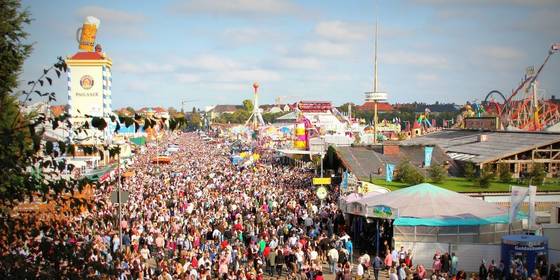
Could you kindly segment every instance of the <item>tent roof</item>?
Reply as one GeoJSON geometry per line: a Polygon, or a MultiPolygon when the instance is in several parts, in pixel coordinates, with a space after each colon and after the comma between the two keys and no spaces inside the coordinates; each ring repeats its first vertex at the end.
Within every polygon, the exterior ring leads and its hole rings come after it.
{"type": "Polygon", "coordinates": [[[429,220],[447,220],[455,224],[459,221],[467,222],[465,220],[477,221],[476,224],[484,224],[486,220],[490,222],[489,218],[502,217],[508,213],[507,209],[501,207],[495,204],[445,189],[426,183],[417,185],[405,188],[392,192],[375,196],[363,198],[363,199],[356,201],[365,207],[379,205],[384,205],[398,209],[399,218],[409,218],[429,220]]]}

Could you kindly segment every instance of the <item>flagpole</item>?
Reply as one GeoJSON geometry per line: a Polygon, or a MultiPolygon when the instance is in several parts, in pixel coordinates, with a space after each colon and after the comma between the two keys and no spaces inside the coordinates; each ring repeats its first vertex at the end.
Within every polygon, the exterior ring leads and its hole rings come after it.
{"type": "Polygon", "coordinates": [[[508,235],[512,234],[511,233],[512,224],[511,217],[512,198],[512,187],[513,186],[509,185],[510,198],[510,202],[508,212],[508,235]]]}

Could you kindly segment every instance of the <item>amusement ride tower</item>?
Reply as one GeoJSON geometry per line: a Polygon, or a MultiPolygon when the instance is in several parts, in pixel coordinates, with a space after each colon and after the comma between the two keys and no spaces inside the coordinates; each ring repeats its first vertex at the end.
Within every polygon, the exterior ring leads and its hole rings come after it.
{"type": "Polygon", "coordinates": [[[378,91],[378,62],[377,58],[378,40],[378,23],[376,19],[375,38],[374,63],[374,75],[373,88],[373,92],[365,92],[365,102],[374,102],[374,114],[373,118],[374,136],[374,144],[377,144],[377,136],[378,128],[377,130],[378,119],[377,106],[377,102],[387,100],[387,93],[378,91]]]}
{"type": "Polygon", "coordinates": [[[260,127],[258,126],[263,126],[265,125],[264,121],[260,112],[258,100],[258,92],[259,84],[256,82],[253,84],[254,92],[253,111],[248,119],[245,124],[247,126],[251,121],[251,128],[255,130],[256,130],[260,127]]]}

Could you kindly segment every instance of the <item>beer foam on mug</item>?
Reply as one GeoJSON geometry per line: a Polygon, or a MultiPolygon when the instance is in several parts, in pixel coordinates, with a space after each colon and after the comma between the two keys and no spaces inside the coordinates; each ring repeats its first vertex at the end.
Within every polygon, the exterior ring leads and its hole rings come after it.
{"type": "Polygon", "coordinates": [[[101,21],[97,18],[92,16],[87,16],[84,22],[86,24],[93,24],[97,27],[95,28],[99,28],[100,22],[101,21]]]}

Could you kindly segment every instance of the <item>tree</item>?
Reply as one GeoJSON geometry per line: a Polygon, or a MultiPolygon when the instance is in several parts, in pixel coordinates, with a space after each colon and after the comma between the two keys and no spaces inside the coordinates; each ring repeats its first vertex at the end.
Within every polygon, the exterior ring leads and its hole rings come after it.
{"type": "Polygon", "coordinates": [[[492,167],[491,165],[486,165],[481,169],[480,174],[476,181],[476,183],[479,187],[483,188],[487,188],[490,186],[491,182],[495,177],[495,171],[492,167]]]}
{"type": "Polygon", "coordinates": [[[168,110],[169,116],[174,116],[176,115],[178,111],[173,107],[170,107],[166,110],[168,110]]]}
{"type": "Polygon", "coordinates": [[[5,205],[11,205],[14,200],[22,200],[25,193],[29,193],[31,177],[24,171],[30,163],[29,158],[34,154],[33,143],[40,142],[40,137],[29,126],[29,121],[26,116],[21,113],[17,96],[12,92],[18,85],[17,79],[25,60],[31,52],[31,45],[22,43],[27,39],[28,35],[24,30],[24,25],[29,24],[31,20],[27,11],[21,11],[19,0],[2,0],[0,6],[0,62],[0,157],[0,172],[4,178],[0,182],[0,197],[5,205]]]}
{"type": "Polygon", "coordinates": [[[201,117],[195,107],[193,107],[191,115],[190,127],[193,129],[197,129],[201,127],[201,117]]]}
{"type": "Polygon", "coordinates": [[[498,168],[498,174],[500,182],[507,183],[511,182],[512,178],[512,174],[510,170],[510,167],[508,163],[499,163],[498,168]]]}
{"type": "Polygon", "coordinates": [[[135,109],[132,107],[129,106],[125,108],[127,111],[133,115],[136,113],[135,109]]]}
{"type": "Polygon", "coordinates": [[[541,185],[543,183],[544,179],[546,176],[546,174],[543,163],[534,162],[532,165],[532,169],[530,173],[529,174],[529,184],[541,185]]]}
{"type": "MultiPolygon", "coordinates": [[[[32,48],[31,44],[24,44],[29,34],[24,31],[24,26],[31,22],[29,14],[27,10],[21,11],[20,4],[18,0],[1,0],[0,3],[0,62],[0,94],[2,98],[12,93],[12,90],[18,86],[17,80],[25,59],[30,55],[32,48]]],[[[8,100],[1,99],[4,102],[8,100]]]]}
{"type": "Polygon", "coordinates": [[[419,184],[425,181],[424,177],[408,160],[404,160],[399,163],[396,168],[396,173],[395,180],[401,182],[406,183],[412,185],[419,184]]]}
{"type": "Polygon", "coordinates": [[[440,183],[444,181],[447,177],[447,171],[442,165],[438,165],[434,164],[435,165],[431,165],[429,169],[429,176],[433,183],[440,183]]]}
{"type": "Polygon", "coordinates": [[[243,104],[242,102],[245,111],[250,113],[253,112],[254,106],[252,101],[248,99],[243,100],[243,104]]]}
{"type": "Polygon", "coordinates": [[[476,178],[476,172],[474,164],[471,162],[466,162],[464,166],[464,175],[466,179],[470,181],[474,181],[476,178]]]}

